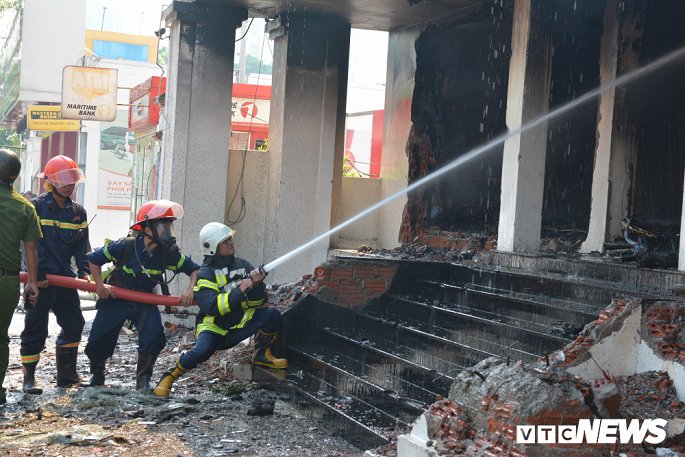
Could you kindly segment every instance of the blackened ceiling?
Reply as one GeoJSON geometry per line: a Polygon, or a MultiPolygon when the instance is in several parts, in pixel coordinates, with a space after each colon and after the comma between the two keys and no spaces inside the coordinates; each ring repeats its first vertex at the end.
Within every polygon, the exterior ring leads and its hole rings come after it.
{"type": "Polygon", "coordinates": [[[193,2],[216,4],[232,7],[240,7],[248,9],[248,17],[274,17],[283,12],[290,12],[307,13],[336,16],[349,22],[353,28],[390,31],[410,27],[416,25],[455,20],[465,16],[484,4],[485,0],[208,0],[193,2]]]}

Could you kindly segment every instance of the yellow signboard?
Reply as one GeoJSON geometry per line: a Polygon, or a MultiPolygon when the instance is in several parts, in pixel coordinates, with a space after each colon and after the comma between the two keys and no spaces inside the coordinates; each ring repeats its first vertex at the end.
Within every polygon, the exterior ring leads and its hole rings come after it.
{"type": "Polygon", "coordinates": [[[116,118],[117,106],[117,87],[118,73],[117,69],[89,67],[67,66],[63,69],[62,92],[62,114],[65,119],[74,119],[108,121],[112,121],[116,118]]]}
{"type": "Polygon", "coordinates": [[[30,105],[28,108],[28,129],[38,131],[80,131],[80,121],[76,120],[62,119],[60,106],[36,105],[30,105]]]}

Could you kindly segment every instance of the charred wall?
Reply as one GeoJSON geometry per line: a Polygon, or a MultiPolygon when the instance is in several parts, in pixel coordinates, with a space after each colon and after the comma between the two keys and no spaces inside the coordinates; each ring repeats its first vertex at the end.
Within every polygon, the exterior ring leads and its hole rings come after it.
{"type": "MultiPolygon", "coordinates": [[[[482,10],[461,21],[430,26],[416,40],[416,71],[411,113],[412,127],[407,145],[409,184],[505,132],[513,1],[487,2],[482,10]]],[[[685,154],[685,61],[668,65],[651,75],[617,90],[617,101],[614,110],[614,128],[619,135],[630,139],[623,182],[612,182],[611,186],[625,186],[628,214],[637,225],[666,227],[672,236],[678,233],[681,216],[685,154]]],[[[410,194],[403,216],[400,241],[412,242],[430,226],[449,231],[479,231],[491,234],[496,231],[500,205],[502,150],[500,146],[410,194]]],[[[546,228],[586,230],[589,224],[594,161],[597,140],[598,102],[596,98],[549,122],[542,215],[543,235],[546,228]]],[[[607,1],[556,0],[537,4],[551,27],[553,49],[549,109],[557,109],[599,86],[600,47],[607,1]]],[[[644,0],[627,0],[618,4],[620,21],[637,21],[625,29],[636,35],[621,38],[623,45],[632,49],[619,49],[619,59],[640,56],[636,66],[642,66],[669,52],[685,45],[685,28],[681,25],[685,12],[685,2],[674,0],[651,2],[644,0]]]]}
{"type": "MultiPolygon", "coordinates": [[[[513,5],[511,1],[487,5],[479,14],[460,22],[435,26],[422,33],[416,44],[417,59],[414,96],[412,102],[412,130],[407,147],[410,183],[506,131],[506,106],[513,5]]],[[[405,210],[401,241],[410,241],[427,227],[433,226],[446,230],[496,232],[499,213],[502,145],[410,195],[405,210]]],[[[543,211],[543,225],[555,227],[586,228],[588,224],[596,135],[597,103],[584,104],[569,114],[550,123],[543,211]]],[[[549,109],[556,109],[599,85],[599,46],[605,2],[579,2],[571,0],[559,0],[553,4],[544,4],[546,20],[552,24],[554,50],[549,109]]]]}
{"type": "MultiPolygon", "coordinates": [[[[683,189],[683,170],[685,166],[685,65],[682,59],[658,69],[655,73],[628,86],[627,105],[635,119],[637,151],[634,174],[634,190],[630,207],[634,223],[650,229],[659,228],[673,237],[678,234],[680,225],[683,189]]],[[[682,21],[685,16],[685,4],[680,0],[664,0],[657,2],[647,2],[644,17],[644,31],[640,56],[640,67],[668,53],[685,46],[685,28],[682,21]]]]}
{"type": "MultiPolygon", "coordinates": [[[[542,219],[543,228],[574,228],[587,229],[589,222],[594,156],[596,143],[597,100],[579,106],[549,123],[542,219]]],[[[558,0],[555,8],[551,4],[547,20],[551,23],[553,51],[550,96],[550,110],[557,109],[599,86],[600,41],[603,30],[603,18],[606,1],[594,1],[558,0]]]]}
{"type": "MultiPolygon", "coordinates": [[[[407,145],[409,183],[413,182],[505,131],[506,98],[510,50],[512,5],[492,5],[489,1],[486,8],[463,21],[433,26],[422,33],[415,45],[417,55],[414,93],[412,101],[412,128],[407,145]]],[[[498,148],[453,171],[448,175],[421,188],[409,195],[400,236],[402,242],[410,241],[427,227],[435,226],[447,230],[462,230],[495,231],[499,209],[502,148],[498,148]]]]}

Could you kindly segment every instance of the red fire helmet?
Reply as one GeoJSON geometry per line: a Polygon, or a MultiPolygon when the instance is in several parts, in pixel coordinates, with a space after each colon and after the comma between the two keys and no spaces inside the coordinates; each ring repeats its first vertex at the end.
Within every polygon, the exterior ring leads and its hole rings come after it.
{"type": "Polygon", "coordinates": [[[63,155],[59,155],[50,159],[46,164],[43,172],[36,175],[40,178],[44,178],[54,187],[59,188],[73,184],[76,184],[85,181],[85,177],[82,171],[78,166],[75,161],[68,157],[63,155]]]}
{"type": "Polygon", "coordinates": [[[184,213],[183,207],[179,204],[168,200],[152,200],[142,205],[137,212],[136,221],[130,228],[139,231],[143,230],[144,224],[151,221],[166,219],[173,220],[180,219],[184,213]]]}

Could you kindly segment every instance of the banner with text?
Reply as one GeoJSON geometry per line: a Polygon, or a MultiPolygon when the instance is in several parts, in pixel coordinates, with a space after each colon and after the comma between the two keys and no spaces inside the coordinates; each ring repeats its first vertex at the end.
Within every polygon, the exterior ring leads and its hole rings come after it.
{"type": "Polygon", "coordinates": [[[133,181],[133,137],[128,131],[128,112],[124,110],[119,110],[113,123],[101,123],[100,144],[98,179],[98,190],[97,207],[103,209],[130,210],[131,204],[133,181]]]}

